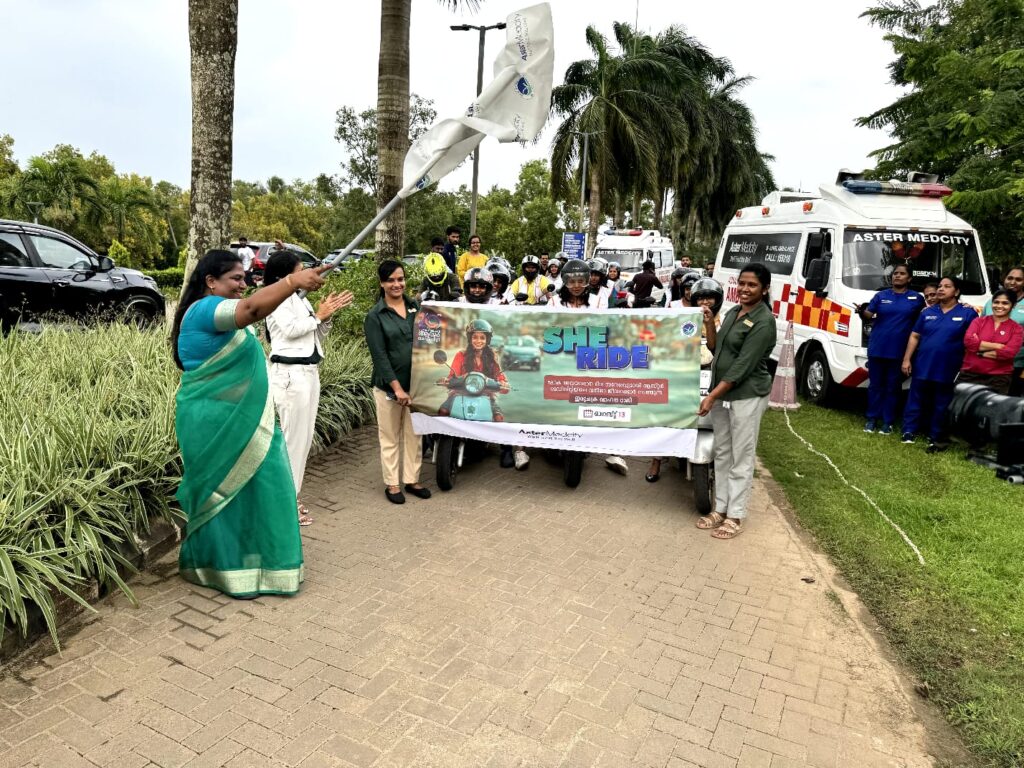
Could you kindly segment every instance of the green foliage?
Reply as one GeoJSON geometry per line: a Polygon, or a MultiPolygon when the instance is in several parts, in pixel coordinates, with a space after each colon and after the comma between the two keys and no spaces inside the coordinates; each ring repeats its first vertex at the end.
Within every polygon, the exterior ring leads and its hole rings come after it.
{"type": "MultiPolygon", "coordinates": [[[[324,287],[319,290],[318,295],[347,290],[351,290],[355,298],[352,304],[335,316],[334,331],[344,338],[363,339],[363,323],[367,313],[379,299],[380,284],[377,272],[379,262],[374,258],[373,254],[369,254],[356,264],[342,271],[331,273],[328,277],[324,287]]],[[[421,264],[410,265],[405,263],[407,293],[412,296],[425,276],[421,264]]],[[[311,296],[311,301],[316,304],[317,296],[311,296]]]]}
{"type": "MultiPolygon", "coordinates": [[[[673,190],[674,216],[673,238],[678,252],[694,241],[716,239],[737,206],[750,204],[775,186],[766,156],[758,150],[753,116],[735,93],[747,80],[734,78],[730,61],[714,57],[702,44],[675,25],[654,36],[638,32],[627,23],[614,24],[615,47],[593,26],[587,27],[586,38],[593,57],[569,64],[562,84],[553,89],[552,114],[563,119],[555,133],[552,155],[552,195],[557,199],[575,198],[585,145],[588,165],[587,187],[593,209],[588,228],[593,237],[603,215],[610,211],[617,226],[624,223],[628,204],[630,225],[646,224],[644,201],[651,200],[650,223],[662,229],[667,190],[673,190]]],[[[568,212],[575,226],[577,216],[573,204],[568,212]]]]}
{"type": "Polygon", "coordinates": [[[108,249],[107,255],[113,260],[116,265],[126,267],[135,268],[138,266],[133,262],[131,252],[122,243],[115,239],[111,243],[108,249]]]}
{"type": "Polygon", "coordinates": [[[1018,519],[1023,497],[1021,489],[996,479],[993,472],[965,460],[961,446],[941,455],[925,455],[922,445],[902,446],[896,438],[861,432],[862,416],[806,405],[790,417],[797,432],[833,457],[850,482],[875,499],[921,549],[927,564],[922,567],[899,537],[857,493],[842,485],[822,460],[809,452],[786,428],[783,415],[772,411],[764,417],[758,453],[783,488],[801,523],[809,528],[862,598],[900,656],[930,686],[932,700],[961,728],[970,746],[992,766],[1020,766],[1024,760],[1024,593],[1024,561],[1018,556],[1024,545],[1024,527],[1006,522],[1018,519]]]}
{"type": "MultiPolygon", "coordinates": [[[[171,359],[165,326],[146,331],[114,324],[73,331],[51,330],[38,334],[16,332],[0,339],[0,637],[6,628],[25,634],[32,611],[40,609],[56,644],[54,595],[80,601],[75,592],[94,582],[131,594],[122,576],[131,570],[127,557],[136,550],[136,533],[147,530],[151,517],[171,520],[177,515],[171,504],[182,470],[174,432],[175,395],[180,376],[171,359]]],[[[333,441],[368,417],[372,404],[368,356],[361,342],[347,341],[340,328],[328,340],[321,376],[324,393],[316,428],[318,445],[333,441]]]]}
{"type": "MultiPolygon", "coordinates": [[[[343,166],[346,181],[353,186],[368,190],[374,196],[378,188],[377,109],[370,108],[358,113],[351,107],[345,105],[336,112],[335,139],[346,147],[348,157],[343,166]]],[[[414,93],[410,95],[409,116],[409,141],[414,141],[432,125],[436,118],[436,111],[433,107],[433,102],[414,93]]]]}
{"type": "Polygon", "coordinates": [[[157,270],[144,270],[144,274],[153,278],[156,282],[159,288],[181,289],[184,281],[184,269],[180,267],[172,267],[167,269],[157,270]]]}
{"type": "Polygon", "coordinates": [[[880,178],[904,178],[909,170],[940,174],[955,191],[947,205],[980,231],[988,262],[1006,267],[1019,262],[1024,243],[1024,122],[1020,118],[1024,92],[1024,6],[1017,0],[943,0],[927,7],[911,2],[886,2],[863,13],[884,30],[898,58],[890,64],[891,82],[907,91],[898,100],[857,121],[859,125],[890,131],[894,142],[872,153],[879,159],[873,174],[880,178]]]}

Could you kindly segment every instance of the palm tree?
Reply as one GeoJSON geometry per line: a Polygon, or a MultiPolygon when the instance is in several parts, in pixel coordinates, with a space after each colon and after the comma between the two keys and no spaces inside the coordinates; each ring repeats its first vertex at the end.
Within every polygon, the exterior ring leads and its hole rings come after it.
{"type": "MultiPolygon", "coordinates": [[[[613,53],[606,38],[590,25],[585,35],[594,58],[573,62],[566,71],[563,83],[552,90],[552,113],[564,119],[556,130],[552,153],[552,194],[557,199],[569,196],[568,182],[577,164],[581,162],[584,143],[588,145],[590,204],[588,231],[588,253],[592,252],[602,214],[602,195],[607,191],[609,179],[616,178],[622,187],[643,186],[655,179],[660,135],[674,134],[674,112],[670,99],[672,85],[683,81],[688,77],[677,60],[655,46],[637,45],[618,54],[613,53]],[[589,134],[589,142],[581,139],[589,134]]],[[[620,44],[633,33],[626,24],[616,24],[620,44]]]]}
{"type": "Polygon", "coordinates": [[[79,155],[68,152],[61,152],[49,157],[36,156],[30,159],[24,172],[14,178],[8,192],[10,209],[22,213],[29,214],[28,203],[41,203],[43,207],[40,216],[44,221],[67,228],[74,224],[80,212],[89,217],[102,216],[103,206],[96,181],[90,175],[79,155]]]}
{"type": "Polygon", "coordinates": [[[201,254],[212,248],[227,246],[231,240],[231,183],[233,144],[234,68],[237,43],[238,0],[189,0],[189,37],[191,57],[192,118],[192,152],[189,247],[185,270],[186,280],[201,254]]]}
{"type": "MultiPolygon", "coordinates": [[[[377,133],[379,185],[377,192],[377,206],[379,211],[401,190],[404,159],[410,145],[409,130],[410,95],[409,76],[409,36],[412,0],[382,0],[378,68],[377,133]]],[[[401,258],[404,253],[405,223],[405,208],[403,203],[378,225],[376,233],[376,252],[380,258],[401,258]]],[[[461,7],[477,8],[480,0],[438,0],[453,12],[461,7]]]]}
{"type": "Polygon", "coordinates": [[[709,91],[705,106],[705,131],[703,140],[695,144],[682,156],[678,165],[674,196],[672,237],[677,249],[683,249],[685,244],[699,238],[701,233],[714,237],[720,232],[737,207],[751,204],[775,187],[774,179],[768,163],[775,158],[758,151],[755,121],[749,108],[735,95],[751,78],[732,78],[715,84],[713,76],[708,83],[709,91]]]}
{"type": "Polygon", "coordinates": [[[111,176],[100,182],[100,193],[103,204],[105,220],[113,225],[116,239],[124,245],[129,228],[141,234],[146,245],[151,247],[155,245],[150,227],[146,218],[146,214],[162,218],[162,210],[151,190],[137,181],[116,176],[111,176]]]}

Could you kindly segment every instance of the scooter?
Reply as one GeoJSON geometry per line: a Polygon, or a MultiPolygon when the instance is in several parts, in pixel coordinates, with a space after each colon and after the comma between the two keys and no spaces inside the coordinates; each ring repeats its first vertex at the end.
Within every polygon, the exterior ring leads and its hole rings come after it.
{"type": "MultiPolygon", "coordinates": [[[[452,393],[439,410],[439,415],[470,421],[501,421],[500,415],[496,416],[490,396],[499,392],[502,388],[499,382],[479,372],[471,372],[463,376],[455,376],[437,381],[437,386],[443,387],[452,393]]],[[[467,446],[478,442],[447,435],[437,435],[434,444],[434,458],[437,486],[443,491],[452,490],[458,472],[462,467],[466,458],[467,446]]],[[[447,354],[442,350],[436,350],[433,356],[434,362],[447,366],[447,354]]]]}
{"type": "MultiPolygon", "coordinates": [[[[696,424],[697,434],[693,458],[684,460],[687,479],[694,481],[694,500],[697,512],[702,515],[710,514],[714,510],[715,500],[715,481],[713,457],[714,436],[710,415],[699,416],[696,424]]],[[[700,376],[700,395],[702,399],[710,392],[712,377],[711,366],[701,367],[700,376]]]]}

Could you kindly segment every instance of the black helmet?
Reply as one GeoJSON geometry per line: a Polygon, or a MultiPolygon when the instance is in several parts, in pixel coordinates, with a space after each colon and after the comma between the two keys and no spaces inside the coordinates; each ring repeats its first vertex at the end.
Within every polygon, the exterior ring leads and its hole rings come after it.
{"type": "Polygon", "coordinates": [[[684,290],[688,287],[691,287],[691,297],[692,295],[692,285],[698,281],[701,277],[700,271],[690,269],[692,270],[687,270],[686,274],[682,277],[681,286],[684,290]]]}
{"type": "Polygon", "coordinates": [[[574,277],[582,277],[585,281],[589,281],[590,267],[586,262],[579,259],[570,259],[564,265],[561,271],[561,275],[563,282],[567,282],[574,277]]]}
{"type": "Polygon", "coordinates": [[[603,277],[607,276],[608,268],[608,262],[604,259],[600,257],[594,257],[587,263],[591,272],[597,272],[603,277]]]}
{"type": "Polygon", "coordinates": [[[475,319],[466,326],[466,333],[467,341],[471,339],[472,334],[476,332],[481,332],[486,334],[488,345],[491,342],[493,331],[492,327],[488,321],[481,319],[475,319]]]}
{"type": "Polygon", "coordinates": [[[712,313],[717,315],[723,305],[724,297],[723,289],[720,283],[712,278],[703,277],[694,282],[691,288],[691,301],[695,303],[699,299],[703,297],[710,297],[714,299],[714,303],[712,307],[712,313]]]}
{"type": "Polygon", "coordinates": [[[472,303],[486,303],[490,296],[493,289],[493,277],[491,272],[484,268],[477,267],[469,270],[466,274],[464,281],[464,286],[466,290],[466,300],[472,303]],[[483,285],[486,290],[485,294],[480,297],[476,297],[467,290],[473,285],[483,285]]]}

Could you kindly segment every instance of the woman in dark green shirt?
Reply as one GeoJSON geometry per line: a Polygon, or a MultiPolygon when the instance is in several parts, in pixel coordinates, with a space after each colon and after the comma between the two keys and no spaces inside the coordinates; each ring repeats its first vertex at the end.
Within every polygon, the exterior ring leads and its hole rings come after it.
{"type": "Polygon", "coordinates": [[[364,323],[364,330],[373,365],[373,390],[377,416],[381,458],[386,496],[392,503],[400,504],[406,501],[399,482],[401,475],[406,491],[424,500],[432,494],[418,482],[421,463],[421,441],[413,430],[409,395],[412,360],[413,335],[419,303],[405,295],[405,275],[403,266],[398,261],[386,260],[379,265],[380,299],[368,313],[364,323]]]}
{"type": "Polygon", "coordinates": [[[776,343],[776,322],[769,305],[771,274],[762,263],[750,263],[740,271],[737,284],[739,304],[727,312],[717,333],[712,371],[712,389],[700,404],[699,415],[710,414],[714,430],[714,449],[716,510],[698,519],[697,528],[711,530],[714,538],[730,539],[741,533],[751,489],[760,422],[768,401],[772,380],[768,367],[768,359],[776,343]]]}

